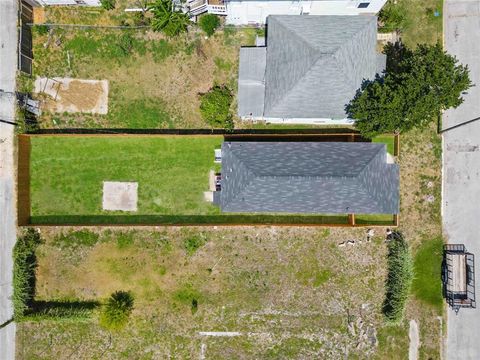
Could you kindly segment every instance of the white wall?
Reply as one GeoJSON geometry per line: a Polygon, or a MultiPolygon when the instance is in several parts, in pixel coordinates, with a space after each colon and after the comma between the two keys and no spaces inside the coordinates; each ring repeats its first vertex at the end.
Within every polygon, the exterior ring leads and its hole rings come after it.
{"type": "Polygon", "coordinates": [[[279,0],[254,0],[238,1],[226,0],[227,14],[226,23],[235,25],[264,24],[268,15],[299,15],[303,13],[308,13],[311,15],[358,15],[363,13],[376,14],[385,5],[386,0],[312,0],[308,1],[302,0],[297,1],[279,0]],[[358,8],[358,5],[363,2],[370,4],[367,8],[358,8]]]}
{"type": "Polygon", "coordinates": [[[301,125],[299,124],[312,125],[353,125],[355,121],[352,119],[345,118],[345,119],[318,118],[272,118],[264,117],[266,118],[256,117],[241,117],[242,120],[248,121],[259,122],[263,122],[277,124],[296,124],[301,125]]]}

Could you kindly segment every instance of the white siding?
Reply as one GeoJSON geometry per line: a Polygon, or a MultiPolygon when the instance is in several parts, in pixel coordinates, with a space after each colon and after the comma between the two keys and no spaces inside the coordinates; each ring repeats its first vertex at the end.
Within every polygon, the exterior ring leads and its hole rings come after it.
{"type": "Polygon", "coordinates": [[[357,15],[366,13],[371,14],[376,14],[385,5],[386,0],[325,0],[298,1],[278,0],[271,1],[267,0],[256,0],[236,1],[226,0],[227,14],[226,23],[234,25],[265,24],[268,15],[298,15],[302,14],[319,15],[357,15]],[[364,8],[358,8],[359,3],[369,3],[368,7],[364,8]]]}

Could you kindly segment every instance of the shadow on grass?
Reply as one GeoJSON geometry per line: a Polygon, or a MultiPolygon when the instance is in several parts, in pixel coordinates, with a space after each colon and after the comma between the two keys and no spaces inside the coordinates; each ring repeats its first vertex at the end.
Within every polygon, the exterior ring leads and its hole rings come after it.
{"type": "Polygon", "coordinates": [[[247,225],[251,224],[260,225],[279,225],[283,224],[288,225],[316,225],[323,224],[328,225],[333,224],[344,225],[348,225],[348,219],[347,215],[243,215],[229,215],[224,214],[220,215],[115,215],[70,215],[30,216],[30,223],[33,225],[68,225],[72,224],[95,225],[105,225],[109,224],[122,225],[247,225]]]}
{"type": "Polygon", "coordinates": [[[34,300],[31,305],[31,307],[26,315],[26,319],[31,320],[42,320],[47,319],[56,320],[67,319],[71,320],[80,319],[85,319],[90,317],[95,309],[96,309],[101,305],[100,302],[88,300],[87,301],[77,300],[34,300]]]}

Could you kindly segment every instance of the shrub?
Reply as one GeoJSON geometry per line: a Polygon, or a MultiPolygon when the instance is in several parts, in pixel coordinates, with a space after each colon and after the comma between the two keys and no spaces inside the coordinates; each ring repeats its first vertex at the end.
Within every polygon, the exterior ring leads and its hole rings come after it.
{"type": "Polygon", "coordinates": [[[133,295],[129,292],[123,291],[115,291],[110,297],[107,301],[102,310],[100,317],[100,324],[104,327],[109,330],[119,330],[125,326],[131,313],[133,309],[133,305],[134,301],[133,295]]]}
{"type": "Polygon", "coordinates": [[[385,32],[389,32],[403,29],[407,27],[408,23],[408,16],[406,7],[401,3],[395,3],[390,0],[384,5],[378,16],[379,21],[380,19],[381,25],[378,31],[385,32]]]}
{"type": "Polygon", "coordinates": [[[33,28],[34,32],[35,32],[39,35],[46,35],[48,33],[49,29],[47,25],[37,24],[38,25],[34,25],[33,28]]]}
{"type": "Polygon", "coordinates": [[[388,244],[388,257],[387,261],[388,267],[388,274],[386,284],[386,294],[383,306],[383,312],[388,322],[397,323],[402,320],[407,299],[409,294],[413,279],[413,261],[408,246],[401,233],[394,233],[391,240],[388,244]]]}
{"type": "Polygon", "coordinates": [[[116,2],[115,0],[100,0],[101,6],[106,10],[113,10],[115,8],[116,2]]]}
{"type": "Polygon", "coordinates": [[[233,97],[231,91],[225,86],[220,86],[216,85],[206,93],[201,95],[201,101],[200,110],[202,117],[206,122],[215,127],[228,127],[233,125],[233,119],[230,111],[230,107],[233,97]]]}
{"type": "Polygon", "coordinates": [[[21,320],[29,311],[33,302],[35,294],[35,272],[37,265],[37,259],[35,253],[36,248],[41,242],[41,238],[39,233],[33,229],[29,228],[24,235],[19,238],[16,243],[13,250],[13,259],[14,263],[13,270],[13,297],[14,317],[16,321],[21,320]]]}
{"type": "Polygon", "coordinates": [[[154,31],[162,31],[166,35],[170,37],[176,36],[182,33],[187,32],[188,26],[190,23],[189,15],[184,13],[172,0],[156,0],[153,4],[148,7],[148,10],[152,11],[153,17],[151,21],[151,26],[154,31]]]}
{"type": "Polygon", "coordinates": [[[212,36],[217,28],[220,26],[220,20],[218,16],[214,14],[206,14],[202,16],[201,16],[199,21],[199,25],[202,30],[208,35],[206,36],[212,36]]]}

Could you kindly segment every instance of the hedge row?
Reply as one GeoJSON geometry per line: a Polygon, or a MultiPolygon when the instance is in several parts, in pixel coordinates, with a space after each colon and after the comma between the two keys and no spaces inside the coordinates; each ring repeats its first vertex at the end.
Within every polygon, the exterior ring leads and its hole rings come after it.
{"type": "Polygon", "coordinates": [[[383,312],[388,322],[397,323],[401,321],[403,317],[406,303],[410,290],[412,284],[414,271],[413,262],[408,245],[400,233],[394,233],[388,245],[388,275],[386,283],[386,296],[383,305],[383,312]]]}

